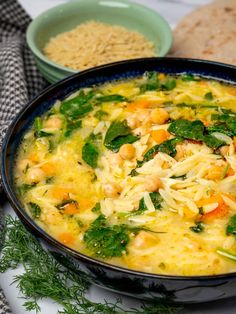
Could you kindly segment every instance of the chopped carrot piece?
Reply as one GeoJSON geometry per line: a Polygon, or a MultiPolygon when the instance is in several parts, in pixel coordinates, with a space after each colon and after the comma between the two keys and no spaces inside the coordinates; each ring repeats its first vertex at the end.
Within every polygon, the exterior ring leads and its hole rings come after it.
{"type": "Polygon", "coordinates": [[[208,213],[204,214],[201,218],[201,220],[205,221],[209,221],[213,219],[222,218],[226,216],[227,214],[228,216],[229,211],[229,207],[227,205],[223,204],[223,205],[218,206],[216,209],[208,213]]]}
{"type": "Polygon", "coordinates": [[[46,163],[44,164],[40,167],[42,170],[43,170],[45,174],[50,176],[54,175],[56,171],[55,170],[55,166],[51,163],[46,163]]]}
{"type": "Polygon", "coordinates": [[[29,160],[35,163],[38,163],[39,161],[39,156],[35,153],[31,153],[28,157],[29,160]]]}
{"type": "Polygon", "coordinates": [[[226,174],[226,177],[233,176],[235,173],[232,167],[229,167],[229,168],[226,174]]]}
{"type": "MultiPolygon", "coordinates": [[[[151,101],[143,99],[144,100],[138,100],[129,104],[128,103],[127,110],[130,111],[136,111],[138,109],[144,109],[152,107],[153,103],[153,101],[151,101]]],[[[156,104],[156,101],[155,102],[156,104]]]]}
{"type": "Polygon", "coordinates": [[[209,198],[201,200],[196,203],[198,207],[203,207],[203,206],[215,203],[218,203],[218,206],[220,206],[224,205],[224,201],[220,194],[218,194],[213,196],[212,196],[209,198]]]}
{"type": "Polygon", "coordinates": [[[64,210],[63,213],[67,215],[71,215],[76,214],[80,211],[79,210],[76,204],[77,203],[71,202],[73,203],[69,203],[64,206],[64,210]]]}
{"type": "Polygon", "coordinates": [[[89,199],[88,199],[84,198],[86,199],[81,199],[79,202],[79,207],[81,210],[81,211],[89,209],[93,207],[94,207],[95,203],[89,199]]]}
{"type": "Polygon", "coordinates": [[[151,136],[157,144],[159,144],[163,142],[169,138],[170,134],[169,132],[163,129],[158,129],[160,130],[155,130],[151,131],[151,136]]]}
{"type": "Polygon", "coordinates": [[[75,237],[71,234],[67,232],[63,232],[65,233],[62,233],[58,236],[58,240],[62,243],[68,245],[70,245],[74,243],[75,239],[75,237]]]}
{"type": "Polygon", "coordinates": [[[72,193],[71,189],[63,187],[53,187],[51,191],[51,193],[53,197],[61,200],[64,199],[69,199],[70,197],[69,198],[69,193],[72,193]]]}
{"type": "Polygon", "coordinates": [[[212,166],[209,170],[209,171],[206,176],[206,179],[213,180],[221,180],[223,178],[225,169],[221,166],[212,166]]]}

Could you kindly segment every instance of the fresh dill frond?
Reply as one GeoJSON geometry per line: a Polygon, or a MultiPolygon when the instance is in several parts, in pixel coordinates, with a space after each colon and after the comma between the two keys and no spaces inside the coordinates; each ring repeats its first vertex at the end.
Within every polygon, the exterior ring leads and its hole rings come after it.
{"type": "Polygon", "coordinates": [[[182,307],[166,305],[160,302],[147,304],[137,309],[123,310],[121,300],[114,303],[104,301],[104,303],[96,303],[86,298],[85,294],[89,286],[89,277],[85,275],[77,268],[77,273],[71,270],[76,267],[71,260],[69,260],[64,256],[55,252],[49,252],[44,249],[39,241],[27,231],[20,221],[7,215],[5,222],[5,226],[3,230],[0,234],[0,240],[5,238],[0,259],[0,272],[2,273],[10,269],[15,269],[19,265],[23,265],[24,271],[22,274],[15,276],[14,281],[25,299],[24,307],[28,311],[40,312],[40,307],[38,304],[39,299],[49,298],[62,305],[63,309],[58,311],[58,314],[173,314],[182,312],[182,307]],[[60,264],[56,259],[60,259],[60,264]]]}

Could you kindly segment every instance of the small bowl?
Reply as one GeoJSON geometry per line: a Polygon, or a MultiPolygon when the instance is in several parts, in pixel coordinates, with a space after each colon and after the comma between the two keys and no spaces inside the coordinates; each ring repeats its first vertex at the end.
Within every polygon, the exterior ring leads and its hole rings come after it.
{"type": "Polygon", "coordinates": [[[35,117],[40,116],[51,108],[57,99],[62,100],[72,93],[82,87],[87,87],[119,79],[123,79],[141,75],[146,71],[155,71],[172,74],[190,73],[230,83],[236,84],[236,67],[207,61],[184,59],[158,58],[145,58],[141,59],[125,61],[102,66],[81,72],[50,86],[21,110],[9,128],[2,145],[1,174],[4,188],[10,203],[20,219],[31,233],[44,241],[45,247],[65,266],[78,273],[84,272],[91,282],[101,287],[144,300],[160,300],[168,302],[185,303],[199,303],[224,299],[236,296],[236,272],[218,275],[200,276],[187,276],[161,275],[142,272],[116,266],[95,259],[72,249],[59,242],[48,234],[38,225],[34,222],[24,209],[18,197],[14,181],[14,168],[18,147],[25,133],[32,125],[35,117]]]}
{"type": "Polygon", "coordinates": [[[27,30],[27,43],[35,57],[38,68],[47,81],[52,83],[72,74],[77,73],[78,71],[55,63],[48,58],[43,54],[42,50],[51,37],[54,37],[59,34],[70,30],[87,21],[94,20],[115,25],[120,25],[131,30],[137,31],[145,36],[149,40],[154,43],[157,56],[161,57],[167,55],[172,43],[172,32],[167,22],[156,12],[141,5],[125,0],[76,0],[52,8],[40,15],[31,22],[27,30]]]}

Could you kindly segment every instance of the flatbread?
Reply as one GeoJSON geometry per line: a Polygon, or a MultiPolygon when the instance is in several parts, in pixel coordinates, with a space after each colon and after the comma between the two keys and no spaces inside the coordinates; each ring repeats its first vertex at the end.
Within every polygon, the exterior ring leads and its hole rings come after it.
{"type": "Polygon", "coordinates": [[[236,0],[218,0],[208,5],[203,6],[194,11],[182,19],[174,31],[174,43],[169,56],[174,57],[185,57],[212,60],[236,65],[236,0]]]}

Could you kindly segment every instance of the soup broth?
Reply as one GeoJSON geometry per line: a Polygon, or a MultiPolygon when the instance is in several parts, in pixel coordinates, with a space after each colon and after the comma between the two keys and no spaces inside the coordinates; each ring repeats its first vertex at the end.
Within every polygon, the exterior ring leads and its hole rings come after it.
{"type": "Polygon", "coordinates": [[[22,204],[29,215],[50,235],[65,245],[85,254],[112,264],[135,270],[158,274],[181,275],[211,275],[236,271],[236,157],[236,87],[212,80],[190,75],[173,76],[154,72],[147,72],[143,76],[81,89],[62,101],[57,101],[45,115],[36,118],[32,127],[23,137],[16,159],[15,170],[15,184],[22,204]]]}

